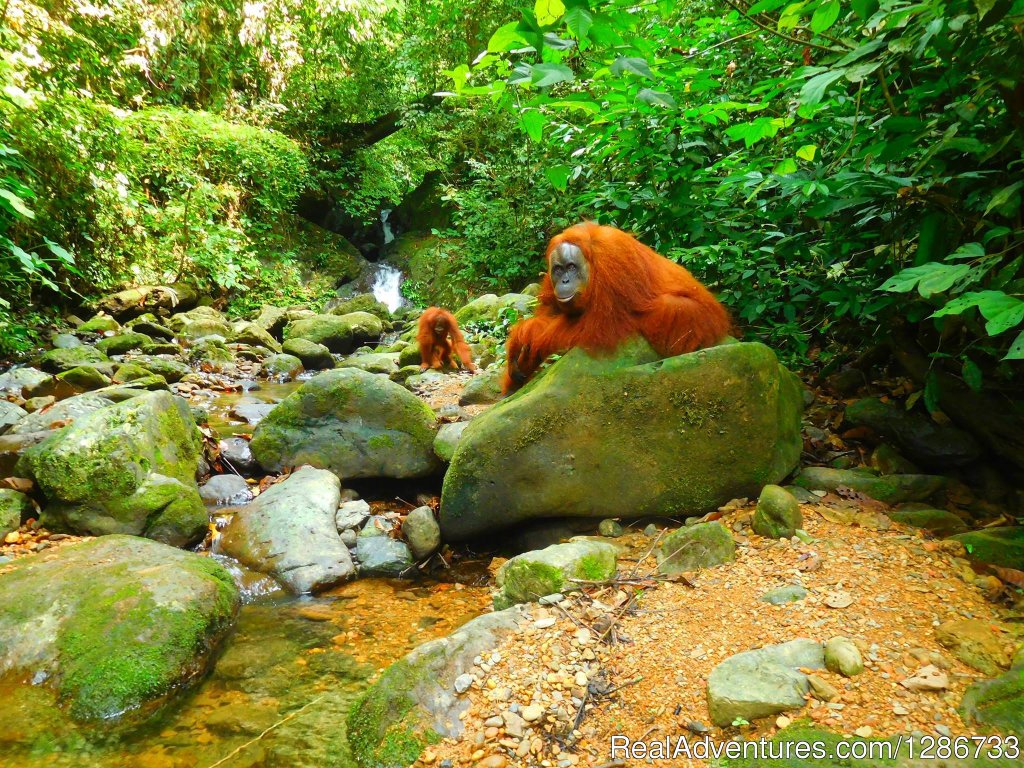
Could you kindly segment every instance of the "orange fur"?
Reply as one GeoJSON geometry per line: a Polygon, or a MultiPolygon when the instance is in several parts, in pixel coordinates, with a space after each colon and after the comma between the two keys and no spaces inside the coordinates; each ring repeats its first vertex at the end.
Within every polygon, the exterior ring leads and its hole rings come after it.
{"type": "Polygon", "coordinates": [[[476,371],[469,347],[460,331],[453,315],[446,310],[436,307],[431,307],[424,312],[419,321],[417,338],[421,355],[421,369],[433,368],[438,369],[451,367],[453,354],[457,356],[462,366],[471,372],[476,371]],[[443,331],[439,333],[435,328],[439,325],[444,325],[443,331]]]}
{"type": "Polygon", "coordinates": [[[502,388],[506,392],[512,391],[530,378],[548,357],[578,346],[592,353],[609,353],[630,335],[641,334],[663,358],[687,353],[716,343],[730,332],[731,324],[727,311],[685,268],[661,256],[631,236],[615,228],[587,222],[569,228],[551,240],[546,253],[550,270],[551,253],[564,241],[581,248],[591,269],[587,288],[567,307],[556,300],[549,273],[543,277],[535,316],[515,324],[508,339],[508,363],[502,388]]]}

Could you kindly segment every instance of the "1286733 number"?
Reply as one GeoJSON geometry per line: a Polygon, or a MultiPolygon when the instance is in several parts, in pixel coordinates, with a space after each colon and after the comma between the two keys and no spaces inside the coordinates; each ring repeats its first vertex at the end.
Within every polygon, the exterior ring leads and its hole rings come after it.
{"type": "Polygon", "coordinates": [[[925,735],[910,741],[910,758],[949,760],[954,759],[981,758],[1006,759],[1015,760],[1020,758],[1021,753],[1019,739],[1015,736],[937,736],[925,735]]]}

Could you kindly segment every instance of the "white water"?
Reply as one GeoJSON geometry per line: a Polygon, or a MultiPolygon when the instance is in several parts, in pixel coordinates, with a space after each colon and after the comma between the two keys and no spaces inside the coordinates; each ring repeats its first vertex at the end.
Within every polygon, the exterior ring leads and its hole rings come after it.
{"type": "Polygon", "coordinates": [[[380,218],[384,240],[383,241],[384,245],[390,244],[395,238],[391,227],[388,220],[391,210],[389,209],[385,209],[380,211],[380,218]]]}
{"type": "Polygon", "coordinates": [[[403,301],[400,291],[400,287],[402,279],[402,272],[395,267],[386,263],[378,263],[376,267],[371,289],[374,296],[377,300],[387,305],[391,312],[400,307],[403,301]]]}

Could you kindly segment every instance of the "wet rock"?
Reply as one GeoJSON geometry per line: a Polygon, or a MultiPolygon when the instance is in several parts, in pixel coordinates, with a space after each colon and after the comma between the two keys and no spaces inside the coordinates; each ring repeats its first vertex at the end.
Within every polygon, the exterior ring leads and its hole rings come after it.
{"type": "Polygon", "coordinates": [[[971,434],[955,427],[937,424],[925,414],[886,403],[874,398],[866,398],[856,402],[846,408],[845,419],[854,425],[869,428],[885,439],[893,441],[903,454],[913,462],[928,469],[942,470],[966,465],[977,459],[981,452],[979,444],[971,434]]]}
{"type": "Polygon", "coordinates": [[[773,351],[758,343],[728,344],[661,361],[642,339],[625,343],[614,357],[592,358],[580,349],[571,350],[519,392],[476,417],[454,455],[444,482],[440,520],[446,541],[459,541],[535,518],[561,516],[600,519],[628,512],[634,516],[694,514],[713,510],[731,499],[755,494],[768,481],[781,480],[797,463],[801,449],[800,424],[802,405],[797,378],[780,366],[773,351]]]}
{"type": "Polygon", "coordinates": [[[274,354],[264,360],[261,369],[263,374],[270,378],[286,380],[292,380],[299,374],[303,372],[304,368],[301,360],[296,356],[289,354],[274,354]]]}
{"type": "Polygon", "coordinates": [[[211,307],[201,306],[187,312],[175,314],[168,319],[167,325],[176,335],[180,339],[191,341],[196,341],[208,336],[218,336],[225,340],[232,334],[232,328],[224,315],[211,307]]]}
{"type": "Polygon", "coordinates": [[[462,436],[464,431],[470,422],[466,421],[441,424],[434,442],[434,452],[443,462],[449,462],[462,436]]]}
{"type": "Polygon", "coordinates": [[[194,306],[199,297],[195,288],[186,284],[176,284],[168,286],[142,286],[121,291],[104,297],[97,304],[98,309],[116,317],[123,319],[160,311],[179,311],[194,306]]]}
{"type": "Polygon", "coordinates": [[[370,516],[371,510],[369,504],[363,500],[358,500],[346,501],[340,505],[337,511],[335,519],[337,530],[341,531],[349,529],[359,529],[370,516]]]}
{"type": "Polygon", "coordinates": [[[609,518],[601,521],[598,527],[598,531],[601,536],[612,538],[616,538],[624,534],[623,528],[618,521],[609,518]]]}
{"type": "Polygon", "coordinates": [[[769,591],[762,595],[760,599],[773,605],[781,605],[802,600],[806,597],[808,593],[806,589],[799,585],[787,585],[769,591]]]}
{"type": "Polygon", "coordinates": [[[766,485],[761,491],[752,522],[752,529],[759,535],[774,539],[793,537],[797,529],[802,529],[803,521],[799,503],[793,495],[783,488],[776,485],[766,485]]]}
{"type": "Polygon", "coordinates": [[[426,476],[439,470],[441,463],[433,453],[433,442],[436,435],[434,414],[420,399],[386,378],[355,369],[340,369],[319,374],[286,398],[257,426],[250,446],[261,466],[270,471],[280,471],[283,467],[305,464],[332,470],[342,478],[379,477],[404,478],[426,476]]]}
{"type": "Polygon", "coordinates": [[[721,523],[712,521],[678,529],[664,537],[657,553],[659,573],[672,574],[695,571],[701,568],[709,568],[735,560],[735,542],[730,532],[721,523]]]}
{"type": "Polygon", "coordinates": [[[413,763],[428,743],[434,743],[442,738],[458,738],[465,729],[459,715],[467,710],[469,701],[454,690],[454,681],[461,675],[472,672],[474,658],[497,647],[502,640],[517,629],[522,619],[518,607],[504,611],[482,615],[464,625],[451,635],[422,645],[388,668],[354,706],[348,720],[349,742],[357,764],[365,766],[407,766],[413,763]]]}
{"type": "Polygon", "coordinates": [[[152,373],[161,376],[169,383],[176,383],[186,376],[192,373],[191,367],[177,360],[151,355],[139,355],[132,358],[132,362],[141,366],[152,373]]]}
{"type": "Polygon", "coordinates": [[[276,406],[274,403],[246,403],[235,405],[231,410],[232,414],[249,424],[255,426],[265,419],[276,406]]]}
{"type": "Polygon", "coordinates": [[[546,595],[580,588],[580,584],[573,579],[592,581],[606,580],[615,575],[617,564],[617,547],[609,543],[587,539],[577,539],[566,543],[553,545],[540,550],[525,552],[510,559],[501,566],[496,575],[497,592],[493,601],[497,611],[514,604],[534,601],[546,595]]]}
{"type": "Polygon", "coordinates": [[[112,400],[98,393],[87,393],[66,399],[54,405],[45,411],[33,413],[22,419],[8,430],[8,434],[25,434],[49,430],[52,428],[65,426],[94,412],[113,404],[112,400]]]}
{"type": "Polygon", "coordinates": [[[102,339],[96,343],[95,348],[106,355],[121,355],[150,343],[154,340],[142,333],[128,332],[102,339]]]}
{"type": "Polygon", "coordinates": [[[473,376],[464,387],[459,400],[460,405],[489,404],[498,402],[502,396],[501,389],[503,374],[503,366],[495,366],[473,376]]]}
{"type": "Polygon", "coordinates": [[[831,671],[841,674],[848,678],[861,674],[864,670],[864,666],[859,649],[850,639],[843,637],[833,637],[824,644],[824,660],[826,668],[831,671]]]}
{"type": "Polygon", "coordinates": [[[361,536],[357,538],[356,549],[356,557],[361,575],[372,575],[397,577],[414,564],[411,552],[405,542],[384,535],[376,536],[361,536]]]}
{"type": "Polygon", "coordinates": [[[49,378],[49,374],[31,367],[20,367],[11,369],[0,375],[0,394],[11,394],[17,396],[21,396],[24,389],[49,378]]]}
{"type": "Polygon", "coordinates": [[[946,510],[929,508],[910,508],[893,510],[887,514],[894,521],[917,528],[926,530],[938,536],[948,536],[966,531],[967,527],[961,518],[946,510]]]}
{"type": "Polygon", "coordinates": [[[21,419],[28,415],[24,409],[17,405],[5,400],[0,400],[0,434],[4,433],[11,427],[18,423],[21,419]]]}
{"type": "Polygon", "coordinates": [[[21,558],[4,577],[4,589],[0,591],[0,668],[54,686],[73,717],[80,720],[106,720],[137,710],[196,681],[208,665],[232,623],[240,601],[232,577],[214,560],[147,540],[123,535],[111,535],[61,548],[57,553],[21,558]]]}
{"type": "Polygon", "coordinates": [[[121,327],[117,320],[109,315],[101,313],[96,315],[78,327],[76,331],[81,334],[103,334],[108,332],[115,333],[119,331],[121,327]]]}
{"type": "Polygon", "coordinates": [[[398,355],[390,353],[371,353],[354,355],[343,360],[339,363],[339,367],[352,367],[372,373],[389,375],[399,370],[397,362],[398,355]]]}
{"type": "Polygon", "coordinates": [[[935,629],[935,636],[938,643],[951,652],[954,656],[965,664],[989,676],[995,676],[1008,669],[1011,664],[1013,648],[1016,643],[1006,631],[997,631],[989,622],[973,619],[954,619],[944,623],[935,629]]]}
{"type": "Polygon", "coordinates": [[[434,516],[432,509],[428,506],[421,506],[411,511],[406,517],[402,526],[402,533],[415,559],[419,561],[429,556],[440,547],[441,541],[440,529],[434,516]]]}
{"type": "Polygon", "coordinates": [[[821,644],[807,639],[798,639],[783,644],[769,646],[735,655],[722,662],[711,671],[708,680],[708,703],[712,721],[719,726],[728,726],[738,719],[750,721],[803,707],[809,687],[807,675],[799,669],[824,669],[824,658],[821,644]]]}
{"type": "Polygon", "coordinates": [[[246,482],[242,477],[234,474],[213,475],[199,490],[200,495],[205,502],[219,506],[238,505],[245,504],[252,500],[253,495],[246,482]]]}
{"type": "Polygon", "coordinates": [[[39,363],[41,370],[52,373],[60,373],[84,365],[106,362],[108,358],[104,353],[93,347],[84,346],[70,349],[53,349],[43,354],[39,363]]]}
{"type": "Polygon", "coordinates": [[[249,504],[238,509],[219,540],[221,550],[252,569],[271,575],[291,591],[298,594],[320,591],[351,577],[354,569],[348,549],[340,540],[335,523],[340,493],[340,482],[332,473],[310,467],[303,467],[283,481],[272,486],[249,504]]]}
{"type": "Polygon", "coordinates": [[[18,529],[23,519],[26,519],[34,514],[35,509],[27,495],[14,490],[4,488],[0,490],[0,540],[10,532],[18,529]]]}
{"type": "Polygon", "coordinates": [[[41,519],[52,530],[92,534],[128,533],[141,535],[176,546],[185,546],[203,537],[208,519],[194,479],[203,445],[185,402],[165,392],[146,393],[119,404],[107,406],[76,419],[73,424],[26,451],[16,468],[21,475],[33,479],[47,501],[41,519]]]}
{"type": "Polygon", "coordinates": [[[331,369],[335,367],[335,361],[330,351],[326,346],[301,338],[290,338],[284,342],[281,349],[287,354],[298,358],[306,370],[320,370],[331,369]]]}
{"type": "Polygon", "coordinates": [[[53,348],[73,348],[83,346],[83,342],[72,334],[65,333],[61,333],[53,336],[51,340],[51,344],[53,348]]]}
{"type": "Polygon", "coordinates": [[[1024,526],[1006,526],[1008,527],[989,528],[955,535],[949,538],[960,542],[966,547],[971,557],[983,562],[1007,568],[1020,569],[1024,561],[1024,526]]]}
{"type": "Polygon", "coordinates": [[[238,323],[228,337],[228,341],[232,343],[244,344],[256,347],[263,347],[274,352],[281,352],[282,348],[280,343],[265,329],[255,323],[247,322],[238,323]]]}
{"type": "Polygon", "coordinates": [[[222,460],[226,461],[237,473],[248,474],[254,471],[257,465],[251,451],[248,440],[240,437],[231,437],[219,441],[219,448],[222,460]]]}
{"type": "Polygon", "coordinates": [[[804,467],[794,480],[796,485],[812,490],[834,491],[842,485],[888,504],[912,501],[923,501],[944,488],[946,484],[946,478],[932,475],[895,475],[877,476],[869,471],[857,469],[836,469],[821,467],[804,467]]]}
{"type": "Polygon", "coordinates": [[[354,348],[355,344],[352,324],[343,318],[337,316],[321,314],[289,322],[284,332],[285,340],[296,339],[304,339],[327,347],[332,353],[347,354],[354,348]]]}

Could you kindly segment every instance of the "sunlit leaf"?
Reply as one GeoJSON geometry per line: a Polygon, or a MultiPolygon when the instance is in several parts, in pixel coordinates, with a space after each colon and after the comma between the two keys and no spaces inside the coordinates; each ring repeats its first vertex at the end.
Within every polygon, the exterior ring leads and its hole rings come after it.
{"type": "Polygon", "coordinates": [[[564,165],[555,165],[545,167],[545,174],[551,183],[558,191],[566,191],[568,181],[571,175],[572,171],[571,167],[564,165]]]}
{"type": "Polygon", "coordinates": [[[562,82],[570,82],[574,80],[574,75],[571,69],[567,66],[560,64],[546,63],[532,65],[532,83],[538,87],[547,87],[562,82]]]}
{"type": "Polygon", "coordinates": [[[513,50],[526,43],[526,40],[519,34],[518,30],[519,22],[511,22],[498,28],[492,35],[487,45],[487,50],[494,53],[507,52],[513,50]]]}
{"type": "Polygon", "coordinates": [[[970,265],[964,264],[947,264],[935,262],[906,269],[891,277],[880,286],[879,290],[898,293],[906,293],[916,288],[922,297],[927,298],[937,293],[947,290],[959,279],[965,276],[971,269],[970,265]]]}
{"type": "Polygon", "coordinates": [[[997,335],[1019,324],[1024,318],[1024,301],[997,290],[988,290],[967,293],[952,300],[931,316],[938,317],[960,314],[976,306],[986,321],[986,332],[991,336],[997,335]]]}
{"type": "Polygon", "coordinates": [[[645,58],[638,57],[620,57],[615,60],[611,66],[611,72],[615,75],[620,75],[626,72],[631,72],[639,76],[650,79],[655,78],[645,58]]]}
{"type": "Polygon", "coordinates": [[[810,27],[812,31],[818,33],[826,31],[835,23],[839,16],[841,10],[841,6],[839,0],[827,0],[815,9],[810,22],[810,27]]]}
{"type": "Polygon", "coordinates": [[[22,198],[7,189],[0,188],[0,199],[6,202],[9,207],[15,212],[30,219],[35,217],[34,213],[25,203],[22,198]]]}
{"type": "Polygon", "coordinates": [[[642,102],[647,104],[675,108],[676,103],[672,96],[665,92],[644,88],[639,91],[637,95],[637,99],[642,102]]]}
{"type": "Polygon", "coordinates": [[[554,23],[562,16],[565,11],[564,3],[560,0],[536,0],[534,10],[538,23],[544,26],[554,23]]]}
{"type": "Polygon", "coordinates": [[[593,23],[593,15],[590,10],[582,6],[576,6],[569,9],[565,14],[565,20],[567,27],[572,35],[578,39],[586,38],[589,31],[593,23]]]}
{"type": "Polygon", "coordinates": [[[521,125],[528,135],[533,141],[538,142],[542,139],[544,125],[546,121],[542,113],[538,110],[527,110],[522,113],[520,117],[521,125]]]}
{"type": "Polygon", "coordinates": [[[815,76],[808,80],[804,85],[801,91],[800,100],[803,104],[811,105],[820,103],[824,96],[826,91],[830,85],[841,78],[845,76],[845,69],[830,70],[815,76]]]}
{"type": "Polygon", "coordinates": [[[796,152],[796,158],[809,161],[814,161],[817,151],[817,145],[809,144],[800,147],[796,152]]]}

